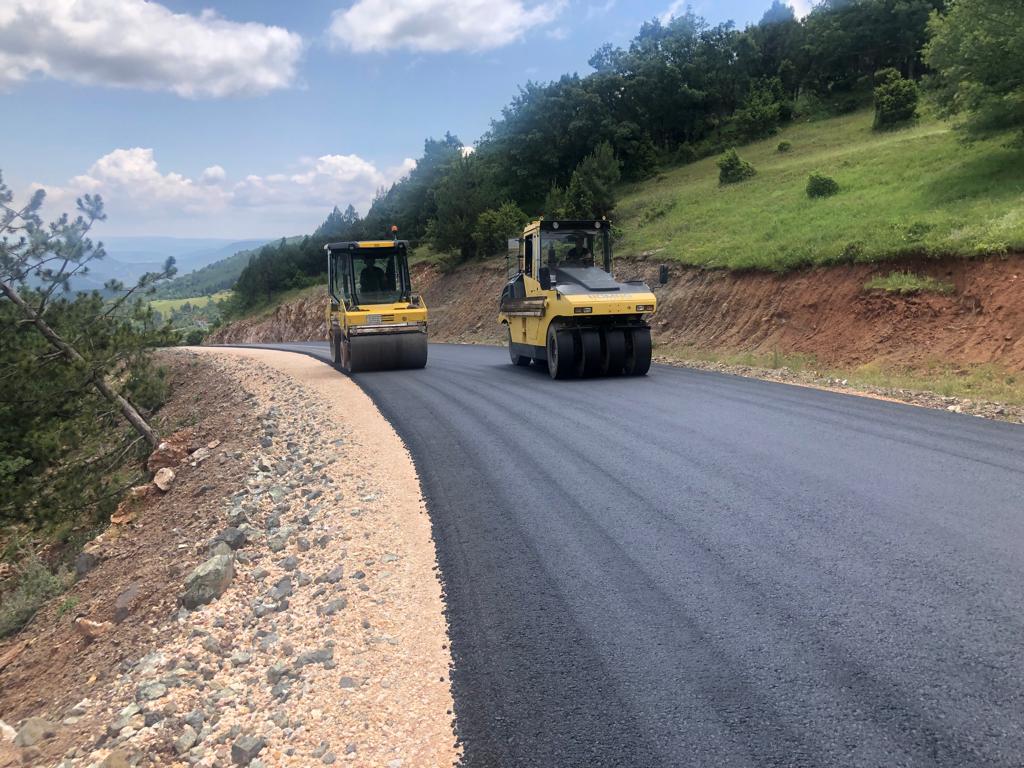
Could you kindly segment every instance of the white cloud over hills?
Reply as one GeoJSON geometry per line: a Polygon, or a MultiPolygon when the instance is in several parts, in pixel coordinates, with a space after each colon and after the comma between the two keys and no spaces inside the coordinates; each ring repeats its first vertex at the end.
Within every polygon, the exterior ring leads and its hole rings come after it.
{"type": "Polygon", "coordinates": [[[306,221],[311,229],[323,220],[332,207],[351,204],[365,213],[376,190],[388,185],[410,171],[415,164],[410,158],[395,168],[381,169],[355,154],[334,154],[301,160],[291,172],[246,176],[233,181],[219,164],[208,167],[195,179],[176,172],[162,172],[151,148],[116,149],[100,158],[84,173],[61,185],[32,184],[47,190],[46,212],[49,217],[73,209],[75,198],[87,193],[103,195],[111,228],[126,233],[159,231],[166,234],[208,232],[225,218],[248,228],[240,231],[260,236],[284,234],[272,228],[282,222],[306,221]]]}

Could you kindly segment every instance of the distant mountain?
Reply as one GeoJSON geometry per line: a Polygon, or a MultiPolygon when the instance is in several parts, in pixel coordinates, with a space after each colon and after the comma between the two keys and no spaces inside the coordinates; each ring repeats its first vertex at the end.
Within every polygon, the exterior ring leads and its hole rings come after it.
{"type": "MultiPolygon", "coordinates": [[[[188,272],[179,266],[178,277],[160,287],[155,295],[159,298],[185,298],[209,295],[232,288],[254,252],[269,241],[242,241],[232,244],[233,249],[226,247],[221,249],[221,258],[206,264],[192,272],[188,272]]],[[[285,239],[289,242],[302,240],[301,235],[285,239]]]]}
{"type": "Polygon", "coordinates": [[[261,240],[236,240],[204,238],[141,237],[111,237],[102,239],[106,253],[105,258],[90,263],[88,274],[76,276],[71,282],[72,291],[103,290],[104,285],[113,278],[127,285],[131,285],[146,272],[159,271],[168,257],[174,256],[179,275],[190,273],[230,257],[239,252],[258,247],[267,241],[261,240]]]}

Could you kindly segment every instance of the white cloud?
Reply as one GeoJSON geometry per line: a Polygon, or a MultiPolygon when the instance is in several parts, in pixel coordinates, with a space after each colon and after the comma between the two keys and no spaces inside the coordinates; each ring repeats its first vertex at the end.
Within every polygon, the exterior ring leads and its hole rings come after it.
{"type": "Polygon", "coordinates": [[[117,149],[98,159],[84,174],[73,177],[63,186],[33,184],[47,189],[46,214],[51,217],[73,208],[75,198],[87,193],[103,195],[110,225],[118,231],[142,234],[190,232],[207,235],[213,230],[225,231],[224,222],[239,222],[228,230],[247,236],[302,232],[316,227],[335,204],[344,207],[350,203],[365,213],[376,190],[391,184],[415,167],[415,160],[406,159],[396,167],[380,170],[374,164],[354,154],[303,158],[291,172],[252,174],[232,180],[221,165],[210,165],[195,180],[177,172],[162,172],[151,148],[137,148],[117,149]]]}
{"type": "Polygon", "coordinates": [[[398,4],[392,0],[357,0],[350,7],[334,12],[329,30],[331,40],[356,52],[384,51],[400,48],[426,52],[448,52],[457,50],[482,51],[501,47],[520,39],[533,28],[551,23],[566,6],[566,0],[549,0],[528,5],[521,0],[406,0],[398,4]]]}
{"type": "Polygon", "coordinates": [[[673,0],[669,7],[659,16],[659,20],[663,25],[667,25],[675,17],[682,11],[686,9],[689,4],[689,0],[673,0]]]}
{"type": "Polygon", "coordinates": [[[793,9],[797,18],[802,19],[809,14],[813,8],[814,4],[813,0],[790,0],[789,4],[793,9]]]}
{"type": "Polygon", "coordinates": [[[0,5],[0,88],[9,87],[36,75],[86,84],[168,91],[190,98],[262,93],[291,85],[303,47],[301,36],[279,27],[225,20],[208,9],[197,16],[173,12],[159,3],[142,0],[5,0],[0,5]]]}

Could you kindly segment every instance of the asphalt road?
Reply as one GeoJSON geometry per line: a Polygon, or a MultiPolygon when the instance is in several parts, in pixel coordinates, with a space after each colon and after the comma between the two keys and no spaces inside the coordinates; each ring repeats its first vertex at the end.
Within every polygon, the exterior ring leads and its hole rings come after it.
{"type": "MultiPolygon", "coordinates": [[[[955,414],[685,369],[655,367],[647,378],[558,382],[533,369],[514,368],[501,348],[432,345],[427,370],[362,374],[355,377],[404,437],[417,463],[432,516],[449,613],[457,723],[468,766],[1022,766],[1024,754],[1024,428],[955,414]]],[[[326,345],[293,345],[286,348],[327,355],[326,345]]]]}

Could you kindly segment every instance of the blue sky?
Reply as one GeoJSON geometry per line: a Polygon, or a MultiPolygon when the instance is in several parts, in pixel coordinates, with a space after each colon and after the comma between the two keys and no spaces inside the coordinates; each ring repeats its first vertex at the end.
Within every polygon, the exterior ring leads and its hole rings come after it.
{"type": "MultiPolygon", "coordinates": [[[[602,43],[626,44],[644,20],[682,10],[684,3],[661,0],[310,0],[290,4],[272,0],[166,0],[144,4],[139,0],[6,0],[0,12],[0,103],[7,118],[0,125],[0,166],[10,187],[23,194],[37,184],[48,189],[50,213],[69,208],[82,191],[103,193],[110,217],[97,234],[262,237],[309,232],[335,203],[365,210],[375,188],[399,177],[420,153],[423,139],[450,131],[472,144],[527,79],[546,81],[567,72],[588,73],[587,58],[602,43]]],[[[711,22],[732,20],[741,26],[759,19],[771,0],[707,0],[691,6],[711,22]]]]}

